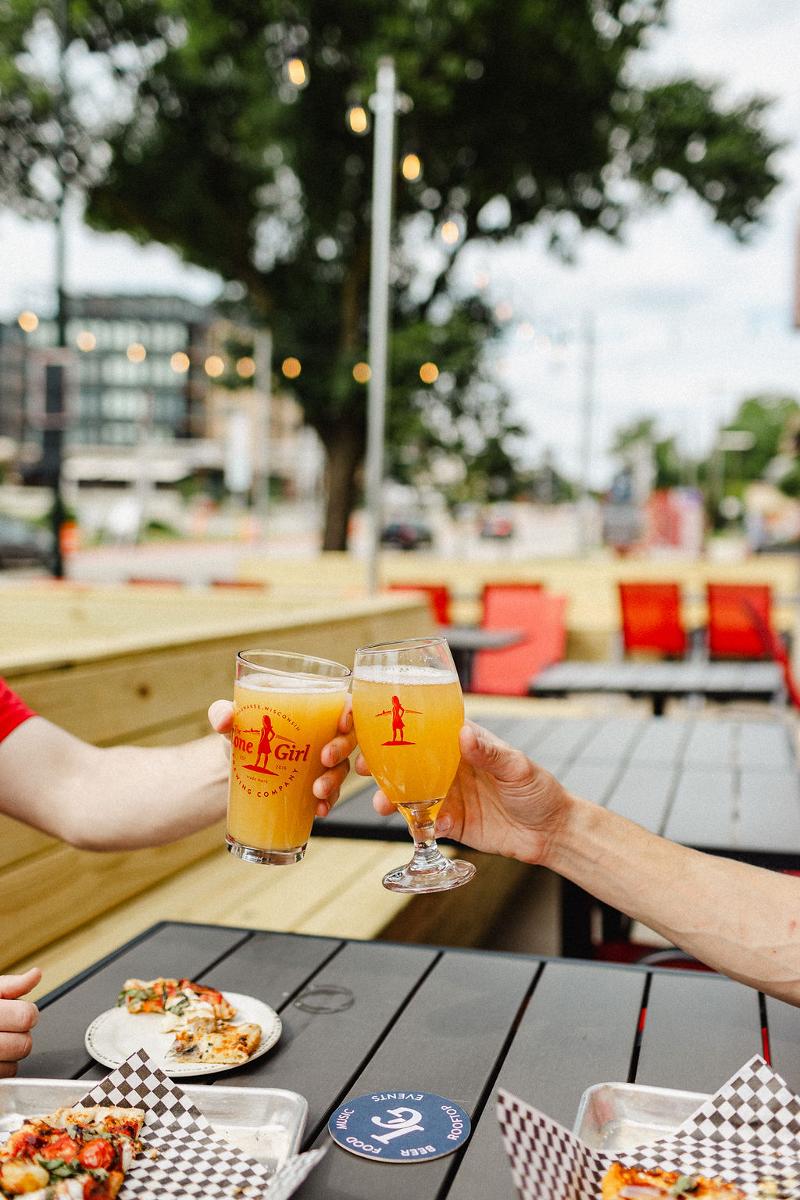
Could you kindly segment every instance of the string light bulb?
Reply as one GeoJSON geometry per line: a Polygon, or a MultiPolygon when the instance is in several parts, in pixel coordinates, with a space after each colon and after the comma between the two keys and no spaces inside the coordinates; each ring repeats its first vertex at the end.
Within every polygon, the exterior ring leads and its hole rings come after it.
{"type": "Polygon", "coordinates": [[[87,353],[92,351],[96,348],[97,340],[95,334],[87,330],[82,330],[77,335],[75,340],[77,348],[81,351],[87,353]]]}
{"type": "Polygon", "coordinates": [[[355,134],[360,136],[365,134],[368,130],[369,124],[369,119],[365,108],[360,105],[353,105],[347,111],[346,117],[349,128],[355,134]]]}
{"type": "Polygon", "coordinates": [[[39,327],[39,318],[35,313],[29,310],[23,310],[18,317],[18,323],[20,327],[24,332],[29,333],[33,332],[39,327]]]}
{"type": "Polygon", "coordinates": [[[281,367],[282,374],[288,379],[295,379],[300,376],[302,369],[302,364],[296,357],[290,356],[283,360],[281,367]]]}
{"type": "Polygon", "coordinates": [[[440,234],[444,242],[448,245],[454,245],[460,240],[460,230],[458,224],[453,219],[448,219],[441,227],[440,234]]]}
{"type": "Polygon", "coordinates": [[[237,360],[236,367],[237,374],[244,379],[250,379],[255,375],[256,369],[256,364],[254,359],[250,356],[243,356],[237,360]]]}
{"type": "Polygon", "coordinates": [[[352,371],[353,378],[358,383],[365,384],[371,379],[371,369],[367,362],[361,361],[355,364],[352,371]]]}
{"type": "Polygon", "coordinates": [[[419,367],[419,376],[423,383],[430,384],[435,383],[439,376],[439,370],[436,364],[428,360],[419,367]]]}
{"type": "Polygon", "coordinates": [[[403,158],[401,164],[401,171],[405,179],[411,182],[415,181],[420,178],[422,171],[421,159],[414,153],[408,153],[403,158]]]}
{"type": "Polygon", "coordinates": [[[145,346],[139,342],[133,342],[127,348],[126,353],[128,360],[132,363],[142,363],[146,359],[147,353],[145,346]]]}
{"type": "Polygon", "coordinates": [[[303,60],[298,57],[294,57],[287,61],[286,68],[287,76],[290,83],[296,87],[304,87],[308,81],[308,74],[306,66],[303,60]]]}
{"type": "Polygon", "coordinates": [[[225,364],[223,358],[218,355],[212,354],[207,357],[204,362],[204,369],[207,375],[211,378],[219,378],[224,374],[225,368],[225,364]]]}
{"type": "Polygon", "coordinates": [[[177,373],[185,373],[189,370],[190,364],[189,356],[185,352],[179,351],[172,354],[170,361],[170,365],[173,371],[177,373]]]}

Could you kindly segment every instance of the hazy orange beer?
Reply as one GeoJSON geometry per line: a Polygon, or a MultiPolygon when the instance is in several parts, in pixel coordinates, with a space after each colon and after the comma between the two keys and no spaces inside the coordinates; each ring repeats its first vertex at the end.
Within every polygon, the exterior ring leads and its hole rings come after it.
{"type": "Polygon", "coordinates": [[[353,681],[353,714],[357,738],[370,770],[389,799],[401,810],[414,841],[414,854],[410,862],[385,874],[383,884],[388,890],[411,893],[439,892],[463,885],[475,875],[474,864],[460,860],[447,860],[436,844],[434,824],[460,762],[459,732],[464,720],[463,697],[453,660],[444,637],[429,637],[361,647],[356,653],[353,681]]]}
{"type": "Polygon", "coordinates": [[[354,719],[361,749],[375,778],[392,803],[398,806],[441,803],[453,780],[460,760],[459,732],[464,720],[464,707],[461,689],[456,675],[442,680],[442,671],[420,669],[403,672],[391,667],[369,665],[358,669],[353,681],[354,719]],[[407,747],[404,753],[397,753],[401,745],[407,747]]]}
{"type": "Polygon", "coordinates": [[[339,663],[303,655],[273,651],[249,651],[237,653],[234,695],[234,717],[231,741],[231,769],[226,842],[230,853],[247,861],[275,865],[291,864],[302,860],[314,818],[316,800],[311,789],[314,781],[324,772],[319,757],[323,746],[335,736],[350,680],[350,669],[339,663]]]}

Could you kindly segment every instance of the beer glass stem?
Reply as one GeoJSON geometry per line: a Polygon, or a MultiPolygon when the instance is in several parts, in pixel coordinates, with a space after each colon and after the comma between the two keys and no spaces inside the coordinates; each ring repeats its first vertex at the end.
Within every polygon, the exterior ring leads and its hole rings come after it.
{"type": "Polygon", "coordinates": [[[414,841],[414,853],[412,861],[408,866],[409,871],[423,871],[428,872],[447,865],[447,861],[442,854],[435,839],[434,824],[430,818],[422,820],[412,817],[409,823],[410,831],[414,841]]]}

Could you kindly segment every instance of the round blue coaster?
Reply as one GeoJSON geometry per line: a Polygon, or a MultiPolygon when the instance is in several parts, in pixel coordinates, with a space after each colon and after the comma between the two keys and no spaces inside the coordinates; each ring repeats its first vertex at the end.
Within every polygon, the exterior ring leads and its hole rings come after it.
{"type": "Polygon", "coordinates": [[[378,1161],[398,1163],[420,1162],[450,1154],[461,1146],[469,1137],[471,1125],[469,1116],[458,1104],[439,1095],[419,1091],[398,1089],[376,1092],[349,1099],[333,1113],[328,1123],[328,1129],[334,1141],[350,1153],[378,1161]]]}

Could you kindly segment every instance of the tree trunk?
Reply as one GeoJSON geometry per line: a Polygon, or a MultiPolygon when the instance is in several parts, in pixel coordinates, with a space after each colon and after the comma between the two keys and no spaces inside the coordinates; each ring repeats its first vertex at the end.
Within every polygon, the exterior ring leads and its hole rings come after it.
{"type": "Polygon", "coordinates": [[[323,550],[346,550],[348,521],[356,500],[355,473],[363,457],[364,441],[362,432],[355,426],[349,423],[341,423],[328,432],[328,436],[323,436],[327,454],[326,485],[326,512],[323,542],[323,550]]]}

